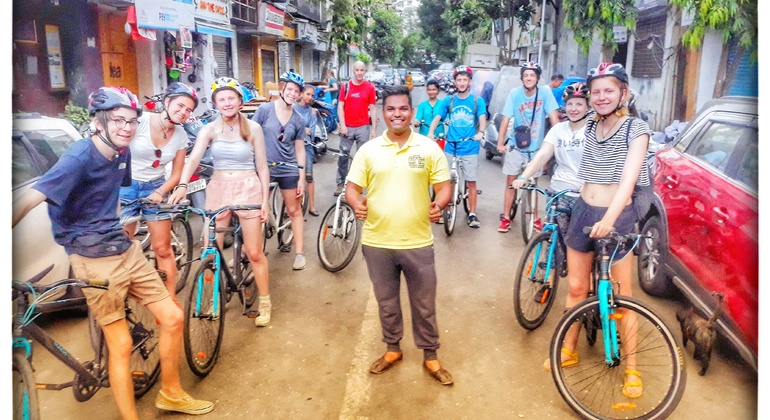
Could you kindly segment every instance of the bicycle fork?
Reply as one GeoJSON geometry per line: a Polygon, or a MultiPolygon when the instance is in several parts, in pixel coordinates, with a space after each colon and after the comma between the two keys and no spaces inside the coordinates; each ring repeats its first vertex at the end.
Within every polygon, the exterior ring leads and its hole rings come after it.
{"type": "Polygon", "coordinates": [[[604,256],[600,264],[600,270],[601,276],[598,287],[597,294],[599,301],[599,307],[605,353],[605,360],[608,366],[614,367],[620,365],[619,339],[618,341],[617,321],[623,316],[615,312],[612,285],[609,277],[610,261],[608,256],[604,256]]]}
{"type": "Polygon", "coordinates": [[[206,273],[202,273],[196,280],[198,283],[197,293],[195,303],[195,308],[194,317],[199,318],[217,319],[221,314],[220,306],[223,302],[220,302],[220,290],[221,284],[220,277],[221,255],[215,249],[205,249],[202,253],[200,261],[213,260],[213,273],[210,278],[206,273]],[[203,282],[213,281],[212,314],[201,315],[201,303],[203,298],[203,282]]]}
{"type": "MultiPolygon", "coordinates": [[[[552,282],[550,278],[552,266],[555,262],[551,256],[556,256],[556,252],[557,240],[556,236],[552,233],[550,244],[545,255],[548,256],[545,261],[545,272],[543,278],[542,285],[551,285],[552,282]]],[[[528,278],[532,281],[536,281],[536,274],[540,261],[541,252],[544,252],[542,242],[539,242],[536,246],[534,260],[529,269],[528,278]]],[[[548,302],[550,290],[548,290],[543,293],[540,303],[548,302]]]]}

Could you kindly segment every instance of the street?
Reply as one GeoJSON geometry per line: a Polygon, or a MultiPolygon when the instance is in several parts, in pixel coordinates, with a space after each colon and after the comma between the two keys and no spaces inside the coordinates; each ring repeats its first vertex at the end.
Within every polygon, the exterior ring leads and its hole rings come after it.
{"type": "MultiPolygon", "coordinates": [[[[268,242],[271,296],[273,305],[271,325],[257,329],[252,319],[241,317],[237,298],[229,303],[223,345],[217,366],[202,380],[189,371],[181,348],[180,370],[183,387],[194,397],[215,401],[215,410],[204,419],[498,419],[502,418],[551,419],[577,418],[556,390],[551,374],[542,367],[566,294],[566,281],[562,280],[552,312],[540,328],[528,333],[517,324],[513,311],[512,293],[513,277],[524,245],[517,219],[508,233],[497,233],[504,189],[500,158],[488,160],[480,158],[478,213],[482,228],[475,230],[467,227],[462,209],[454,234],[447,238],[441,225],[433,225],[438,279],[437,313],[442,345],[437,354],[441,363],[455,378],[453,387],[442,387],[422,369],[422,351],[414,347],[406,289],[402,287],[405,333],[402,343],[403,361],[381,376],[368,373],[369,365],[384,352],[376,304],[360,249],[349,266],[336,274],[325,271],[318,260],[316,244],[320,218],[307,215],[305,227],[307,270],[292,271],[293,253],[281,253],[274,238],[268,242]]],[[[757,419],[757,374],[720,340],[706,376],[697,376],[699,366],[692,358],[692,344],[682,351],[687,369],[686,391],[672,419],[757,419]]],[[[77,403],[68,388],[62,391],[38,391],[43,419],[120,418],[109,388],[101,390],[88,402],[77,403]]],[[[44,329],[83,362],[91,358],[86,318],[72,315],[44,322],[44,329]]],[[[321,215],[334,203],[336,157],[327,154],[315,164],[316,208],[321,215]]],[[[38,382],[67,382],[73,373],[36,345],[33,362],[38,382]]],[[[662,316],[679,341],[682,337],[674,312],[685,305],[684,300],[652,298],[635,285],[634,293],[662,316]]],[[[193,418],[186,415],[161,412],[153,406],[159,384],[137,402],[140,418],[193,418]]],[[[413,107],[425,98],[423,86],[414,88],[413,107]]],[[[185,303],[190,282],[178,299],[185,303]]],[[[339,137],[331,135],[330,146],[337,147],[339,137]]],[[[548,185],[545,176],[539,184],[548,185]]]]}

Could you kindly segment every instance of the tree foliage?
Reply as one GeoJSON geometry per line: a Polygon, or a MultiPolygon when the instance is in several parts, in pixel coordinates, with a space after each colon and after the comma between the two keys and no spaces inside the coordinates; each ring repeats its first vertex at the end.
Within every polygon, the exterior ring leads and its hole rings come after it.
{"type": "Polygon", "coordinates": [[[679,8],[683,11],[692,12],[694,16],[693,21],[683,35],[682,44],[692,49],[700,46],[707,29],[711,29],[722,32],[725,44],[732,38],[736,38],[742,47],[748,50],[754,49],[757,36],[758,19],[757,8],[757,0],[670,0],[671,4],[679,8]]]}
{"type": "Polygon", "coordinates": [[[399,62],[402,66],[410,68],[417,67],[425,61],[426,52],[428,43],[423,32],[419,30],[410,33],[401,40],[401,58],[399,62]]]}
{"type": "Polygon", "coordinates": [[[401,20],[395,12],[387,9],[377,9],[372,14],[372,23],[369,29],[370,36],[366,43],[367,50],[375,60],[385,63],[394,63],[398,62],[402,47],[401,48],[402,31],[401,20]]]}
{"type": "Polygon", "coordinates": [[[336,45],[341,57],[347,55],[348,45],[352,43],[361,44],[366,37],[367,21],[370,14],[370,10],[376,8],[381,2],[381,0],[333,0],[329,10],[332,16],[331,30],[329,36],[330,44],[336,45]]]}
{"type": "Polygon", "coordinates": [[[450,62],[454,61],[457,54],[456,45],[456,31],[451,28],[447,21],[442,19],[442,15],[446,9],[446,3],[442,0],[422,0],[418,10],[418,14],[423,32],[427,41],[427,47],[426,60],[434,64],[438,62],[448,61],[450,62]]]}
{"type": "Polygon", "coordinates": [[[594,33],[598,32],[604,50],[613,53],[617,50],[617,45],[614,41],[613,27],[617,25],[626,26],[630,31],[635,28],[637,13],[636,0],[563,0],[564,20],[564,25],[573,31],[575,40],[583,53],[587,53],[594,40],[594,33]]]}

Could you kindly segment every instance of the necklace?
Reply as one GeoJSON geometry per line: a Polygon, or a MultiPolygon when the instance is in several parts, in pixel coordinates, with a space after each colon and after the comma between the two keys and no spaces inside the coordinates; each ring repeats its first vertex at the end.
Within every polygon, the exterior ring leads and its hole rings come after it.
{"type": "Polygon", "coordinates": [[[167,132],[171,129],[165,127],[162,121],[162,116],[161,118],[159,114],[158,117],[158,123],[162,131],[163,137],[165,139],[167,139],[167,132]]]}
{"type": "MultiPolygon", "coordinates": [[[[622,119],[620,117],[612,126],[609,130],[604,130],[603,128],[602,138],[602,142],[607,140],[607,133],[609,133],[613,132],[615,128],[622,119]]],[[[605,121],[607,120],[602,120],[605,121]]]]}
{"type": "Polygon", "coordinates": [[[236,124],[230,125],[223,117],[223,122],[229,126],[231,132],[234,131],[234,127],[238,124],[238,118],[239,117],[235,118],[236,122],[236,124]]]}

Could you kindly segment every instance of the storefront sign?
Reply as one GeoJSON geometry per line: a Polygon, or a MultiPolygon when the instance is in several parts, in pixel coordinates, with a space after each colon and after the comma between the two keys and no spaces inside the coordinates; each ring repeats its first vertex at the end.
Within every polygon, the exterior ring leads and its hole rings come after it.
{"type": "Polygon", "coordinates": [[[283,37],[287,39],[292,39],[290,40],[296,39],[296,32],[294,28],[289,26],[284,26],[283,37]]]}
{"type": "Polygon", "coordinates": [[[180,26],[194,27],[195,23],[194,18],[196,6],[193,4],[193,0],[135,0],[135,4],[137,17],[137,27],[173,31],[177,31],[180,26]]]}
{"type": "Polygon", "coordinates": [[[311,23],[307,23],[300,22],[298,25],[299,35],[298,37],[301,41],[306,42],[313,43],[313,44],[317,43],[318,33],[317,27],[311,23]]]}
{"type": "Polygon", "coordinates": [[[195,19],[203,19],[211,22],[223,24],[229,26],[231,14],[231,8],[229,0],[198,0],[195,12],[195,19]]]}
{"type": "Polygon", "coordinates": [[[57,89],[66,87],[64,79],[59,30],[58,26],[52,25],[45,25],[46,41],[51,88],[57,89]]]}
{"type": "Polygon", "coordinates": [[[627,42],[627,29],[624,25],[620,25],[618,26],[614,26],[613,29],[613,41],[617,43],[622,43],[627,42]]]}
{"type": "Polygon", "coordinates": [[[272,5],[263,2],[260,11],[260,15],[259,32],[280,36],[284,36],[284,11],[272,5]]]}

